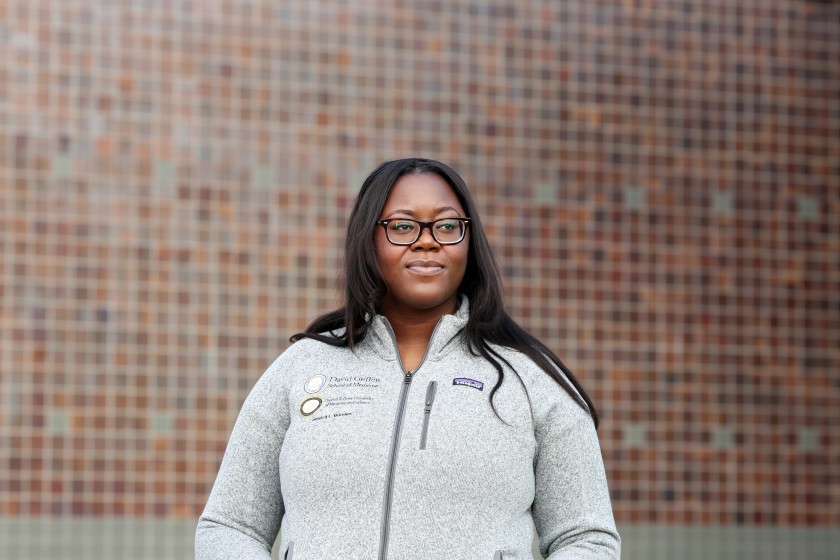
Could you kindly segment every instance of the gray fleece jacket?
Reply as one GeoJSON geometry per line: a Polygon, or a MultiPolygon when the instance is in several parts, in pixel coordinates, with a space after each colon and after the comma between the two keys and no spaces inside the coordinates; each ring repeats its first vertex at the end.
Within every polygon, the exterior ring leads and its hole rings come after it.
{"type": "Polygon", "coordinates": [[[455,315],[444,316],[436,327],[422,364],[412,372],[403,371],[392,329],[383,317],[376,317],[364,340],[352,351],[307,339],[294,343],[264,373],[244,403],[196,533],[196,559],[268,559],[279,528],[281,557],[290,560],[496,560],[531,559],[532,534],[536,527],[542,553],[548,560],[620,558],[620,539],[614,523],[599,444],[590,416],[552,379],[523,354],[504,348],[495,348],[519,373],[508,372],[493,400],[503,422],[493,412],[487,396],[497,380],[497,371],[485,360],[470,354],[461,335],[470,310],[464,299],[455,315]]]}

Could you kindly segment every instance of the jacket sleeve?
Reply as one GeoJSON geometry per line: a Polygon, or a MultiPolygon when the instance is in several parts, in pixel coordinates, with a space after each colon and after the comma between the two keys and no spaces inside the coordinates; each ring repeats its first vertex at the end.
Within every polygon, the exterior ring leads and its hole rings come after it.
{"type": "Polygon", "coordinates": [[[279,369],[276,362],[256,384],[243,405],[230,437],[219,472],[204,510],[198,521],[195,543],[195,560],[270,559],[271,549],[276,538],[284,511],[279,474],[279,455],[289,422],[288,394],[279,382],[279,369]]]}
{"type": "Polygon", "coordinates": [[[620,558],[620,539],[614,522],[605,472],[598,439],[591,416],[564,394],[543,416],[543,421],[536,426],[537,450],[535,461],[535,498],[531,509],[539,538],[541,554],[548,560],[603,560],[620,558]]]}

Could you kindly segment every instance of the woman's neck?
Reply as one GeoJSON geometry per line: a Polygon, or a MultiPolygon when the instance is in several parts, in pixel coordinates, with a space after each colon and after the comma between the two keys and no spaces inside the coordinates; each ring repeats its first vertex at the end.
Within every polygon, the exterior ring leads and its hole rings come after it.
{"type": "Polygon", "coordinates": [[[381,312],[387,318],[394,332],[402,364],[406,371],[414,371],[420,364],[425,354],[435,328],[442,316],[446,314],[454,313],[454,309],[449,306],[445,309],[437,308],[429,310],[413,310],[395,309],[383,304],[381,312]]]}

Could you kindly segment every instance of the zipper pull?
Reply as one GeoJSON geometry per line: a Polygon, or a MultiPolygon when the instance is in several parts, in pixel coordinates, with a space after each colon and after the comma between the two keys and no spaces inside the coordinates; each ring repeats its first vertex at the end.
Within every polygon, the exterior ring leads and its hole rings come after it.
{"type": "Polygon", "coordinates": [[[426,395],[424,412],[427,414],[431,413],[432,406],[435,398],[437,381],[431,381],[428,386],[426,395]]]}
{"type": "Polygon", "coordinates": [[[426,447],[429,425],[433,403],[434,403],[437,381],[430,381],[428,385],[425,397],[425,402],[423,421],[421,432],[420,443],[419,449],[424,450],[426,447]]]}
{"type": "Polygon", "coordinates": [[[413,373],[411,372],[407,372],[405,375],[404,379],[404,383],[406,384],[410,384],[411,382],[413,373]]]}

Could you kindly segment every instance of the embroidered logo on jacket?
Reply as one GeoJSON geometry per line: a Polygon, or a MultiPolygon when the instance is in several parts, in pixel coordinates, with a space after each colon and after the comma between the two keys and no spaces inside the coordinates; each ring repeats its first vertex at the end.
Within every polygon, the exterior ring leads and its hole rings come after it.
{"type": "Polygon", "coordinates": [[[321,405],[323,401],[320,397],[309,397],[302,402],[300,406],[300,413],[304,416],[309,416],[315,412],[321,405]]]}
{"type": "Polygon", "coordinates": [[[465,386],[470,387],[483,391],[483,382],[467,378],[453,378],[453,385],[465,386]]]}
{"type": "Polygon", "coordinates": [[[316,393],[321,390],[326,382],[326,376],[319,374],[312,377],[306,381],[304,388],[306,392],[311,394],[316,393]]]}

